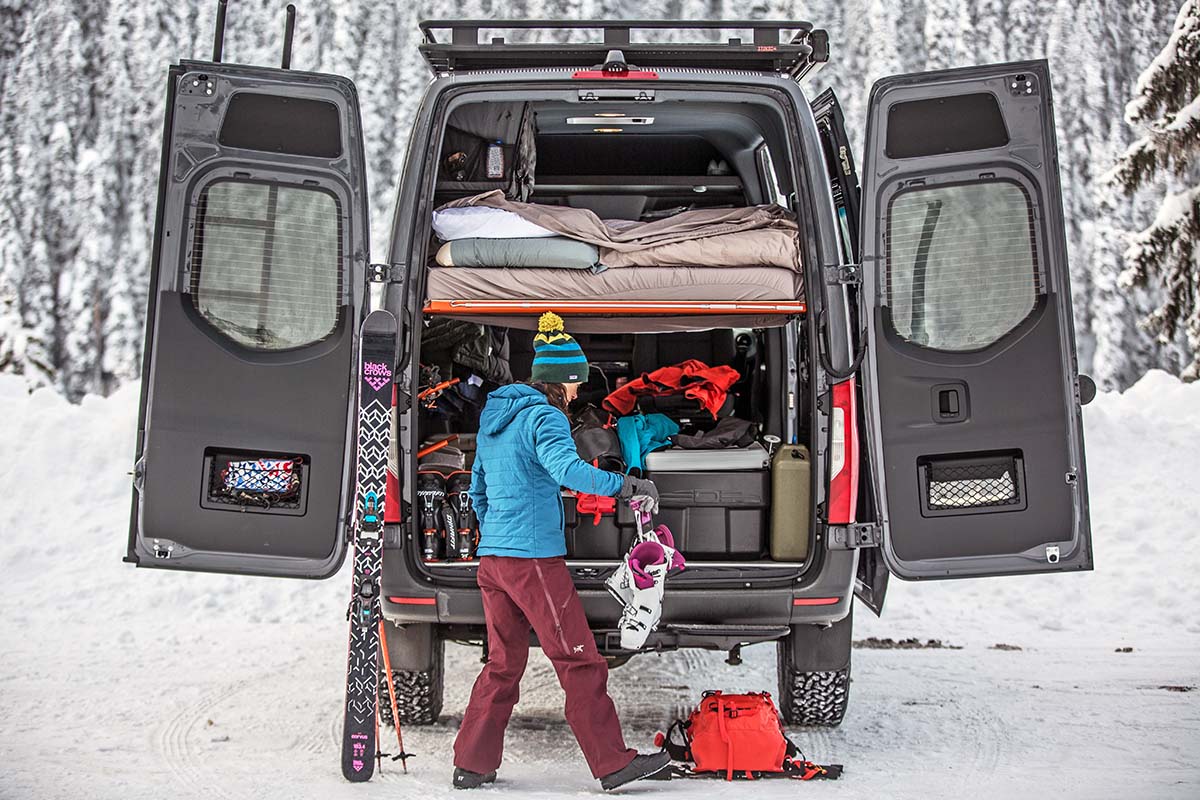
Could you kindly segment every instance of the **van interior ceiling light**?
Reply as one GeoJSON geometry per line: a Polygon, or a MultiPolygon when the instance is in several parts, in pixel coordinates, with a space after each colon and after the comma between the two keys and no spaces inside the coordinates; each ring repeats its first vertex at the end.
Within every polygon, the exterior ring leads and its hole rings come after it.
{"type": "Polygon", "coordinates": [[[581,117],[568,117],[566,121],[568,125],[580,125],[613,124],[646,126],[654,123],[654,117],[626,117],[618,114],[614,119],[614,115],[597,114],[593,116],[581,117]]]}
{"type": "Polygon", "coordinates": [[[619,133],[623,132],[623,128],[607,127],[597,127],[592,130],[596,133],[619,133]]]}

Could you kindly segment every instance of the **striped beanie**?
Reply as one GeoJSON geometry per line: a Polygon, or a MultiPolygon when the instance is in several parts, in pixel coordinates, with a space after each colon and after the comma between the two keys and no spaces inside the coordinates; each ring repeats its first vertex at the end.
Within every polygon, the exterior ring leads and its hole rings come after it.
{"type": "Polygon", "coordinates": [[[546,312],[540,317],[538,327],[539,332],[533,339],[534,356],[532,365],[531,378],[532,382],[555,383],[582,383],[588,380],[589,367],[586,357],[577,342],[563,330],[563,319],[553,312],[546,312]]]}

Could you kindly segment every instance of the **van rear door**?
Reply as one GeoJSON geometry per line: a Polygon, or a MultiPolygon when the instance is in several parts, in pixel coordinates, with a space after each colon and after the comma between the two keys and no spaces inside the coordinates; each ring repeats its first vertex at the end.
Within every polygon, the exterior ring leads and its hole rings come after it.
{"type": "Polygon", "coordinates": [[[303,577],[326,577],[336,571],[344,556],[353,383],[353,355],[367,260],[367,200],[361,128],[355,86],[343,77],[202,61],[170,67],[136,453],[135,483],[126,560],[145,567],[303,577]]]}
{"type": "Polygon", "coordinates": [[[879,497],[884,559],[891,571],[903,578],[943,578],[1091,569],[1092,559],[1077,368],[1049,71],[1045,60],[888,77],[875,84],[870,97],[863,174],[862,246],[866,311],[872,313],[864,379],[870,459],[879,497]]]}

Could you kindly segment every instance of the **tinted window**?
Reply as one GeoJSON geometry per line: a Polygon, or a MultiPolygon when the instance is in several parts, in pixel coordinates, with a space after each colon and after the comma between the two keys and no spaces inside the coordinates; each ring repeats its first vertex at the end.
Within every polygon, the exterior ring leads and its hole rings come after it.
{"type": "Polygon", "coordinates": [[[222,122],[218,140],[224,146],[327,158],[335,158],[341,155],[342,145],[338,108],[332,103],[318,100],[245,92],[234,94],[222,122]]]}
{"type": "Polygon", "coordinates": [[[241,344],[255,349],[282,350],[317,342],[329,335],[337,324],[341,289],[340,213],[336,199],[324,191],[259,183],[221,180],[204,189],[199,199],[192,256],[191,290],[193,303],[202,316],[220,331],[241,344]]]}
{"type": "Polygon", "coordinates": [[[1003,117],[996,97],[988,93],[969,94],[896,103],[889,107],[888,114],[885,152],[889,158],[907,158],[993,148],[1006,145],[1009,139],[1003,117]]]}
{"type": "Polygon", "coordinates": [[[1022,188],[1014,183],[997,181],[914,190],[897,195],[888,211],[886,294],[892,328],[904,339],[929,348],[952,351],[966,351],[986,348],[1015,327],[1031,313],[1039,290],[1031,204],[1022,188]]]}

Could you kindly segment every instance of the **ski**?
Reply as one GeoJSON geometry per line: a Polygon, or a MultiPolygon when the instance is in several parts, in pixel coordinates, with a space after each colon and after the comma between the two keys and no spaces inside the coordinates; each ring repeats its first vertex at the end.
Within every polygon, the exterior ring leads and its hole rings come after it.
{"type": "Polygon", "coordinates": [[[387,459],[391,433],[390,410],[393,386],[392,374],[397,328],[395,317],[387,311],[375,310],[368,315],[361,326],[358,390],[357,447],[352,597],[347,614],[349,622],[349,638],[342,755],[342,773],[347,780],[355,782],[367,781],[373,776],[377,752],[377,728],[379,624],[381,617],[380,597],[387,459]]]}

